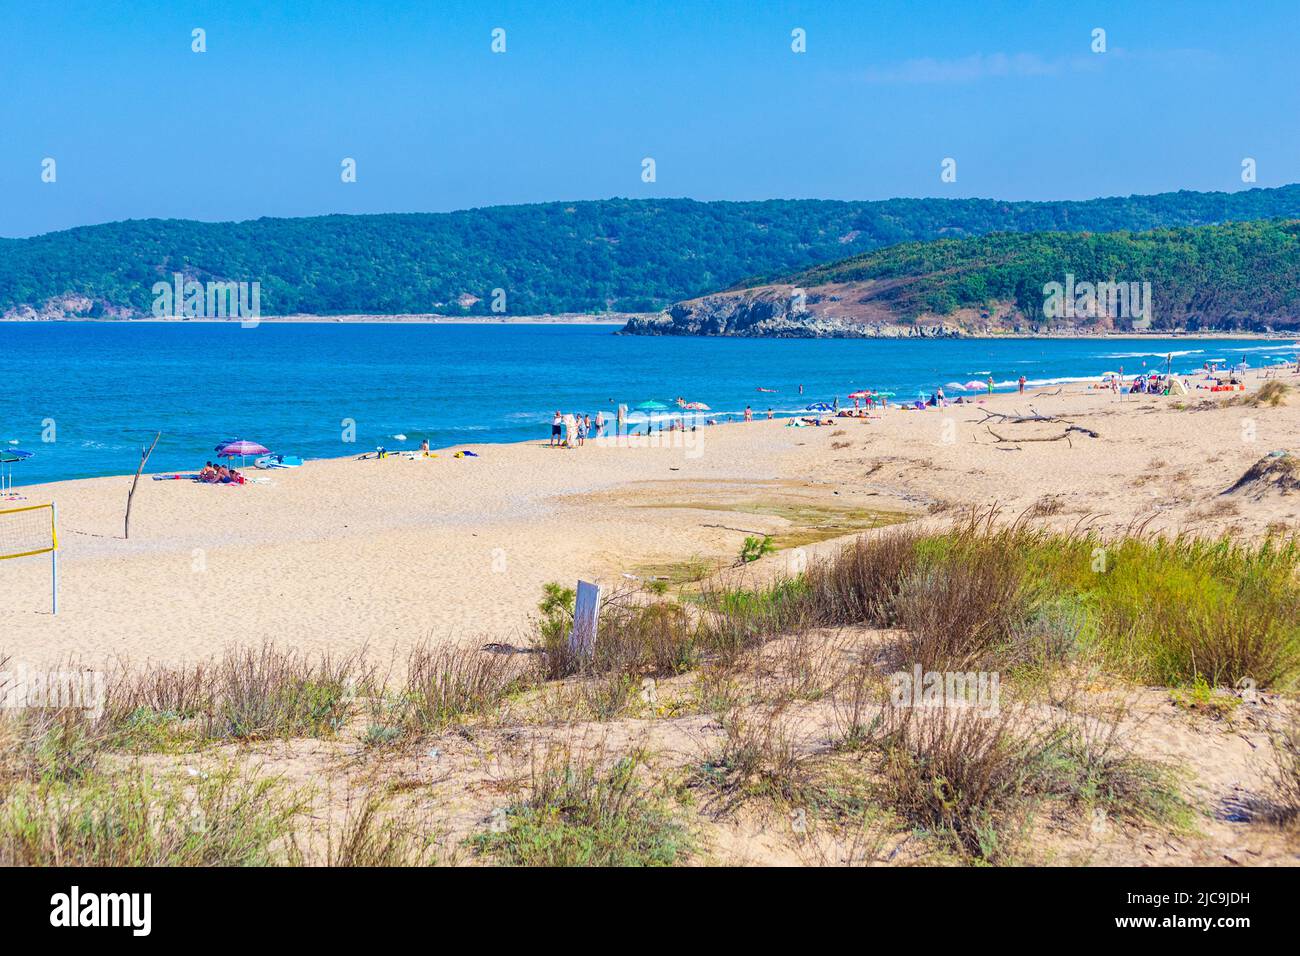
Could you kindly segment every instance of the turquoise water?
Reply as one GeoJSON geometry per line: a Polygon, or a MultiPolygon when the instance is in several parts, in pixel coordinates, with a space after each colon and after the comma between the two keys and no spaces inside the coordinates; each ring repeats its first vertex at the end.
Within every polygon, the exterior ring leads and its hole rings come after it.
{"type": "Polygon", "coordinates": [[[616,336],[610,326],[314,324],[271,324],[245,329],[233,324],[0,323],[0,366],[3,376],[0,447],[32,450],[34,456],[12,467],[17,484],[134,472],[142,443],[163,432],[148,471],[190,470],[202,465],[219,441],[237,436],[259,442],[274,451],[311,457],[351,456],[377,447],[415,447],[426,437],[433,447],[546,438],[554,410],[611,414],[617,404],[678,398],[707,403],[721,422],[751,405],[759,416],[771,407],[784,416],[866,386],[894,391],[901,400],[929,394],[936,385],[993,377],[1007,389],[1023,373],[1033,386],[1095,376],[1122,366],[1127,375],[1162,366],[1172,351],[1175,370],[1196,370],[1209,357],[1258,365],[1294,357],[1294,343],[1253,340],[767,340],[616,336]],[[355,443],[343,441],[344,419],[355,420],[355,443]],[[54,420],[54,442],[42,441],[45,419],[54,420]]]}

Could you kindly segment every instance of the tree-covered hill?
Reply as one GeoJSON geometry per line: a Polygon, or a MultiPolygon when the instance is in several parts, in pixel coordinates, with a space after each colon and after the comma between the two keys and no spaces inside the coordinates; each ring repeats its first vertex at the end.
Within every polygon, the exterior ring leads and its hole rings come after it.
{"type": "Polygon", "coordinates": [[[1011,301],[1026,321],[1045,322],[1045,286],[1054,282],[1065,286],[1069,276],[1077,283],[1150,283],[1154,328],[1242,328],[1273,324],[1292,325],[1300,316],[1300,221],[1237,222],[1201,227],[1153,230],[1148,232],[992,234],[972,239],[903,244],[804,271],[783,281],[803,287],[881,280],[884,287],[874,298],[901,317],[913,319],[924,314],[943,316],[961,309],[1011,301]]]}
{"type": "Polygon", "coordinates": [[[760,282],[744,282],[727,291],[675,304],[665,314],[632,321],[626,331],[645,334],[679,334],[817,336],[1027,331],[1238,330],[1288,330],[1300,327],[1300,220],[1270,220],[1134,232],[1086,233],[994,233],[979,237],[905,243],[760,282]]]}
{"type": "Polygon", "coordinates": [[[260,282],[262,314],[424,313],[490,314],[494,289],[503,289],[508,314],[652,310],[760,275],[777,275],[895,243],[1013,231],[1143,229],[1300,215],[1300,185],[1229,193],[1179,193],[1071,202],[1005,202],[994,200],[901,199],[873,202],[798,200],[705,203],[688,200],[611,200],[483,208],[442,214],[361,215],[214,223],[179,220],[137,220],[85,227],[24,239],[0,239],[0,314],[49,311],[50,302],[74,301],[77,314],[149,314],[153,300],[152,286],[180,271],[187,279],[260,282]]]}

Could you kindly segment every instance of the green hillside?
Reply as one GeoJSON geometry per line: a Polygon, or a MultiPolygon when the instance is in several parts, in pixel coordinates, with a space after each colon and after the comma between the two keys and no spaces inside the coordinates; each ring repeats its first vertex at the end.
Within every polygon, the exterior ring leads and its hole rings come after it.
{"type": "MultiPolygon", "coordinates": [[[[84,314],[150,312],[153,284],[178,272],[196,280],[260,281],[262,313],[490,313],[492,289],[504,289],[509,314],[655,309],[759,275],[776,275],[896,243],[1006,231],[1021,232],[1133,229],[1300,216],[1300,185],[1230,193],[1178,193],[1074,202],[1014,203],[991,200],[900,199],[877,202],[798,200],[704,203],[687,200],[612,200],[484,208],[451,213],[338,216],[217,223],[176,220],[137,220],[79,228],[30,238],[0,240],[0,314],[72,294],[91,300],[84,314]]],[[[942,244],[929,251],[893,250],[877,262],[881,268],[905,268],[908,254],[918,264],[965,247],[942,244]]],[[[939,293],[958,303],[1006,282],[992,262],[983,285],[945,284],[939,293]]],[[[1009,239],[999,238],[980,248],[991,251],[1009,239]]]]}
{"type": "Polygon", "coordinates": [[[1074,277],[1076,282],[1149,282],[1155,328],[1258,328],[1271,324],[1290,326],[1300,321],[1300,221],[1278,220],[1139,232],[992,234],[972,239],[906,243],[791,274],[775,280],[811,289],[831,284],[885,280],[871,286],[870,298],[906,320],[923,314],[946,315],[962,309],[1012,301],[1022,316],[1031,321],[1044,321],[1044,285],[1074,277]]]}

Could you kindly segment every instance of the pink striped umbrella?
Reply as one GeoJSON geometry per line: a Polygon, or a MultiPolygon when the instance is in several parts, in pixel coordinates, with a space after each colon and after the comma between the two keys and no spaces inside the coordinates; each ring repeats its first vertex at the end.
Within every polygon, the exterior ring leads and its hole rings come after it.
{"type": "Polygon", "coordinates": [[[265,455],[269,453],[269,449],[255,442],[240,439],[223,443],[215,448],[215,452],[218,457],[232,458],[237,456],[241,458],[241,466],[247,456],[265,455]]]}

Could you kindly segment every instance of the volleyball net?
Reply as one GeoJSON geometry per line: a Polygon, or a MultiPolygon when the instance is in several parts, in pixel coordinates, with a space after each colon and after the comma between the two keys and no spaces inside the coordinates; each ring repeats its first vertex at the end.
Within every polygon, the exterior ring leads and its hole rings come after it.
{"type": "Polygon", "coordinates": [[[54,503],[0,509],[0,561],[11,559],[50,554],[53,614],[58,612],[57,590],[58,580],[58,568],[57,509],[54,503]]]}

